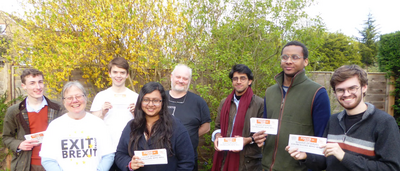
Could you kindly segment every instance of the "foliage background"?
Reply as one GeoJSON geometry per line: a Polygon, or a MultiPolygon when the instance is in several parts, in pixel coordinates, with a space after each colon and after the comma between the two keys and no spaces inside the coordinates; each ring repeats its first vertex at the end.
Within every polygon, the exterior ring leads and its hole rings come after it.
{"type": "Polygon", "coordinates": [[[395,97],[394,114],[394,115],[397,120],[400,129],[400,31],[396,31],[398,32],[382,35],[380,36],[380,40],[378,54],[378,60],[381,71],[389,73],[388,74],[388,76],[393,76],[394,78],[395,91],[393,93],[395,97]]]}

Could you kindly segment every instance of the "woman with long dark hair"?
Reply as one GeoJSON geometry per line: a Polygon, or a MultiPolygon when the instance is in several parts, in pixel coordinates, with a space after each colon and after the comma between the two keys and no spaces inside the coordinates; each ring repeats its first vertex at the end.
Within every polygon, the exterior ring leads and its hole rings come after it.
{"type": "Polygon", "coordinates": [[[135,170],[142,171],[149,170],[153,171],[157,170],[168,171],[172,171],[183,170],[192,171],[194,166],[194,154],[189,136],[185,128],[175,117],[168,113],[168,100],[164,88],[160,83],[154,82],[149,82],[143,86],[140,92],[137,104],[134,113],[134,119],[128,123],[122,133],[117,149],[115,157],[115,162],[121,170],[135,170]],[[148,165],[144,165],[144,163],[139,156],[134,156],[134,151],[150,150],[153,149],[165,149],[167,153],[168,164],[148,165]]]}

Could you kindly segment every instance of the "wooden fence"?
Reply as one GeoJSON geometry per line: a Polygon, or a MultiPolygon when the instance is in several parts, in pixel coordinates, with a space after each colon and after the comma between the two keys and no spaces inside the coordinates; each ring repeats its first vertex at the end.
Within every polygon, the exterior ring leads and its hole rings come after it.
{"type": "MultiPolygon", "coordinates": [[[[394,85],[390,84],[390,79],[385,77],[386,73],[379,72],[372,72],[368,74],[368,89],[364,100],[374,105],[379,109],[385,111],[393,116],[394,112],[393,108],[394,102],[394,96],[390,95],[390,92],[394,91],[395,88],[394,85]]],[[[333,91],[330,85],[330,79],[333,73],[334,72],[318,72],[309,72],[308,74],[309,78],[322,85],[328,90],[328,94],[330,98],[332,113],[337,113],[343,109],[337,101],[333,94],[333,91]]]]}

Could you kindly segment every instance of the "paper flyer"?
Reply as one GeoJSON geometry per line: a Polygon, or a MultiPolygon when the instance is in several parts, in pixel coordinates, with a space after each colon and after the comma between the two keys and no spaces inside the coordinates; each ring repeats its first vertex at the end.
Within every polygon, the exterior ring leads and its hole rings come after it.
{"type": "Polygon", "coordinates": [[[137,156],[141,157],[140,158],[144,163],[144,165],[152,165],[163,164],[167,164],[168,162],[166,149],[154,149],[152,150],[146,150],[138,151],[134,151],[134,155],[137,156]]]}
{"type": "Polygon", "coordinates": [[[218,149],[223,150],[242,150],[243,148],[243,137],[230,137],[228,138],[218,138],[218,149]]]}
{"type": "Polygon", "coordinates": [[[38,143],[31,143],[34,144],[38,144],[42,143],[44,137],[45,131],[41,132],[39,132],[37,133],[24,135],[24,136],[26,140],[30,140],[33,139],[38,140],[38,143]]]}
{"type": "Polygon", "coordinates": [[[326,138],[310,136],[298,135],[293,134],[289,134],[289,140],[288,144],[290,147],[291,148],[297,148],[300,150],[299,151],[316,154],[320,155],[324,155],[323,154],[324,149],[319,147],[322,145],[324,145],[327,143],[327,139],[326,138]]]}
{"type": "Polygon", "coordinates": [[[278,130],[278,119],[273,119],[255,118],[250,118],[250,132],[254,133],[265,130],[266,132],[264,133],[272,135],[276,135],[278,130]]]}
{"type": "MultiPolygon", "coordinates": [[[[131,104],[127,101],[128,99],[126,94],[114,94],[113,98],[112,96],[111,104],[114,105],[128,105],[131,104]]],[[[133,103],[132,101],[131,103],[133,103]]]]}

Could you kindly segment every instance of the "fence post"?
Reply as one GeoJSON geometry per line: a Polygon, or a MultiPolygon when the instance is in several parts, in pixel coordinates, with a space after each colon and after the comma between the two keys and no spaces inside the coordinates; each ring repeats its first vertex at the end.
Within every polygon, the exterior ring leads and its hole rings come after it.
{"type": "MultiPolygon", "coordinates": [[[[389,115],[394,116],[394,110],[393,106],[395,103],[395,97],[392,95],[391,94],[395,89],[395,87],[393,83],[394,83],[394,78],[392,75],[390,78],[390,83],[388,80],[388,85],[389,87],[387,91],[388,91],[388,105],[387,103],[388,111],[387,109],[389,115]]],[[[389,81],[389,78],[388,79],[389,81]]]]}

